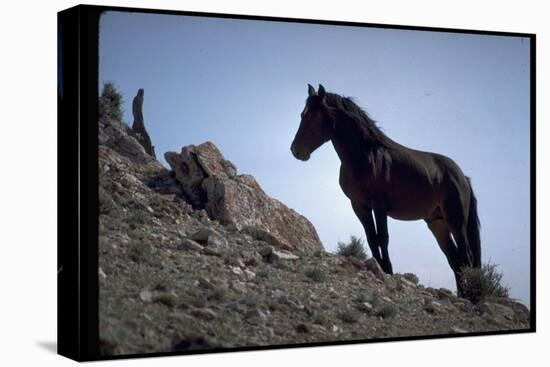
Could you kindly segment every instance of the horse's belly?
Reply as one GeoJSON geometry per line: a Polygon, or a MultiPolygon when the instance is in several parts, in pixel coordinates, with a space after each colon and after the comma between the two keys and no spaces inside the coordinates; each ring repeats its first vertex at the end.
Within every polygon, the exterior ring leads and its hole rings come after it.
{"type": "Polygon", "coordinates": [[[405,200],[401,200],[389,199],[386,208],[387,214],[391,217],[398,220],[416,220],[430,217],[431,215],[437,207],[436,201],[431,198],[426,198],[417,197],[413,198],[408,198],[405,200]]]}

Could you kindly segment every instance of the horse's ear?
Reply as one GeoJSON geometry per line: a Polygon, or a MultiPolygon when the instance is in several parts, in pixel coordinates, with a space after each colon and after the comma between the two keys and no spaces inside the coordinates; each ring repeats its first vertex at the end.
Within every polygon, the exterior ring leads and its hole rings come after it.
{"type": "Polygon", "coordinates": [[[314,87],[312,87],[309,83],[308,86],[308,95],[311,96],[316,95],[316,91],[315,91],[314,87]]]}
{"type": "Polygon", "coordinates": [[[320,84],[319,83],[318,94],[321,98],[324,98],[326,93],[325,88],[320,84]]]}

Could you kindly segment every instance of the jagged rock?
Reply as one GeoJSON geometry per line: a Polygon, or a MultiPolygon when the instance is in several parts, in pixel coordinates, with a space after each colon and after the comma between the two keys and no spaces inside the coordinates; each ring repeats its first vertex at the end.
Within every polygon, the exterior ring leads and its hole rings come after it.
{"type": "MultiPolygon", "coordinates": [[[[523,313],[519,310],[515,310],[507,305],[500,303],[495,303],[487,301],[483,301],[476,305],[475,309],[480,313],[482,317],[490,318],[495,322],[502,325],[505,325],[523,317],[523,313]]],[[[526,321],[525,319],[521,321],[526,321]]]]}
{"type": "Polygon", "coordinates": [[[228,246],[227,245],[227,240],[220,235],[217,235],[215,234],[208,237],[208,241],[207,243],[210,248],[214,247],[219,248],[228,246]]]}
{"type": "Polygon", "coordinates": [[[259,254],[263,257],[269,262],[275,262],[283,260],[296,260],[300,257],[284,250],[280,251],[275,250],[272,246],[264,246],[259,249],[259,254]]]}
{"type": "Polygon", "coordinates": [[[269,256],[271,262],[274,262],[284,260],[297,260],[300,258],[299,257],[291,253],[284,251],[273,251],[269,256]]]}
{"type": "Polygon", "coordinates": [[[436,290],[436,293],[437,297],[441,300],[448,299],[452,300],[457,298],[456,297],[453,293],[453,292],[448,289],[444,288],[440,288],[436,290]]]}
{"type": "Polygon", "coordinates": [[[311,253],[324,249],[313,225],[304,217],[275,199],[268,197],[253,177],[248,175],[238,175],[235,166],[224,158],[214,144],[207,142],[197,146],[192,145],[182,148],[181,153],[169,152],[165,154],[166,161],[169,163],[191,204],[198,208],[205,208],[211,218],[218,220],[221,224],[233,225],[242,230],[275,246],[290,250],[298,250],[311,253]]]}
{"type": "Polygon", "coordinates": [[[217,231],[212,228],[206,227],[201,227],[201,228],[190,236],[191,239],[198,242],[207,243],[210,237],[217,236],[215,237],[220,237],[220,235],[217,231]]]}
{"type": "Polygon", "coordinates": [[[288,250],[291,249],[289,246],[281,242],[278,238],[267,231],[260,228],[253,226],[247,225],[242,227],[241,232],[249,235],[255,239],[259,241],[263,241],[272,246],[288,250]]]}
{"type": "Polygon", "coordinates": [[[378,263],[375,258],[370,258],[365,261],[365,265],[369,271],[370,270],[379,280],[385,281],[385,274],[378,263]]]}

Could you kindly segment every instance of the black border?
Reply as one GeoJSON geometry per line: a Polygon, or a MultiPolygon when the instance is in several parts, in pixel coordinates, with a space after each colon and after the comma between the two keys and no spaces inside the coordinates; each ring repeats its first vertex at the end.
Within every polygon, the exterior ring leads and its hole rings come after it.
{"type": "Polygon", "coordinates": [[[536,331],[536,34],[526,33],[401,25],[247,15],[103,6],[80,5],[58,13],[58,48],[62,45],[58,54],[62,67],[58,81],[58,354],[80,361],[103,360],[229,352],[386,342],[420,340],[528,333],[536,331]],[[149,353],[109,356],[99,356],[98,283],[98,254],[97,249],[98,227],[98,130],[97,123],[99,18],[104,11],[131,12],[234,19],[394,29],[528,38],[530,42],[531,59],[530,80],[531,103],[530,124],[530,151],[531,265],[531,320],[530,328],[522,330],[432,335],[310,343],[228,348],[177,352],[149,353]]]}
{"type": "Polygon", "coordinates": [[[58,353],[77,360],[90,360],[99,357],[98,300],[99,296],[98,279],[98,254],[97,249],[98,227],[98,125],[97,99],[98,95],[98,45],[99,9],[85,6],[78,6],[58,13],[58,27],[62,29],[58,36],[59,57],[62,61],[61,75],[58,79],[58,353]]]}

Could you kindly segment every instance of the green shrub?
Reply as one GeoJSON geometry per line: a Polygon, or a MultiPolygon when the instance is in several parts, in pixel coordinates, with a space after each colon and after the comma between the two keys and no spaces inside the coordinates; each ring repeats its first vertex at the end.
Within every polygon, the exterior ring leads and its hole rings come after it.
{"type": "Polygon", "coordinates": [[[465,267],[461,268],[461,284],[463,292],[462,297],[468,299],[472,302],[477,303],[483,299],[489,297],[509,297],[509,288],[501,285],[502,273],[498,272],[496,264],[486,263],[481,268],[465,267]]]}
{"type": "Polygon", "coordinates": [[[311,268],[307,270],[306,269],[305,275],[309,278],[316,282],[323,282],[326,278],[327,275],[325,271],[319,268],[311,268]]]}
{"type": "Polygon", "coordinates": [[[163,304],[169,307],[176,307],[178,304],[178,299],[173,295],[169,293],[161,293],[153,298],[153,302],[163,304]]]}
{"type": "Polygon", "coordinates": [[[418,285],[419,281],[419,279],[416,274],[410,273],[405,273],[401,276],[407,280],[417,285],[418,285]]]}
{"type": "Polygon", "coordinates": [[[215,287],[207,296],[207,300],[210,301],[219,302],[227,298],[227,289],[223,287],[215,287]]]}
{"type": "Polygon", "coordinates": [[[385,319],[393,317],[397,312],[396,307],[390,304],[385,304],[377,310],[377,316],[383,317],[385,319]]]}
{"type": "Polygon", "coordinates": [[[367,257],[366,253],[364,249],[364,244],[362,239],[358,237],[352,236],[350,238],[350,242],[347,244],[340,242],[338,243],[338,247],[337,254],[345,257],[358,259],[361,260],[365,260],[367,257]]]}
{"type": "Polygon", "coordinates": [[[113,82],[108,81],[103,84],[102,94],[99,99],[99,113],[100,117],[109,117],[114,119],[118,121],[122,121],[123,113],[122,106],[123,102],[123,98],[113,82]]]}
{"type": "Polygon", "coordinates": [[[348,323],[356,323],[359,319],[360,318],[360,314],[356,311],[352,309],[348,309],[343,311],[338,315],[343,322],[348,323]]]}
{"type": "Polygon", "coordinates": [[[128,254],[130,259],[137,263],[151,263],[151,259],[152,253],[151,247],[148,243],[138,240],[131,243],[128,254]]]}

